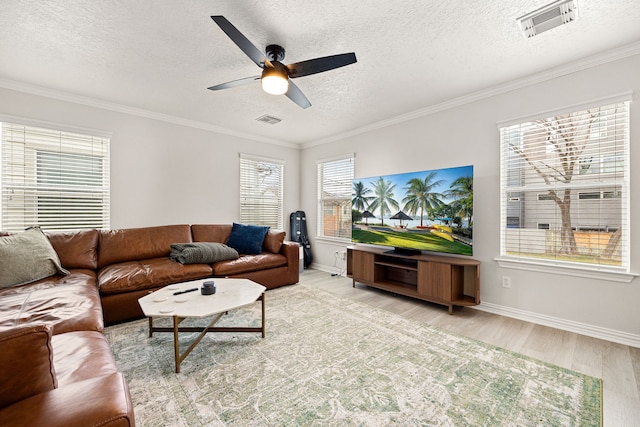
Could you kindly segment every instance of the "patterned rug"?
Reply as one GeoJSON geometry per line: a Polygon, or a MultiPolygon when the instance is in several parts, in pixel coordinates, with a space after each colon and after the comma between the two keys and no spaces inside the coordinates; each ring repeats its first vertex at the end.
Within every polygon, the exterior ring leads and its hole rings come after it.
{"type": "MultiPolygon", "coordinates": [[[[268,291],[266,295],[267,334],[263,340],[258,333],[209,333],[182,363],[180,375],[174,372],[173,338],[171,333],[157,333],[148,339],[148,321],[142,320],[106,328],[105,333],[121,370],[125,375],[130,386],[137,426],[289,426],[598,426],[602,424],[601,380],[456,335],[359,303],[340,298],[328,292],[299,284],[268,291]]],[[[259,325],[260,306],[258,302],[225,315],[218,325],[259,325]]],[[[180,337],[188,345],[189,333],[180,337]]]]}

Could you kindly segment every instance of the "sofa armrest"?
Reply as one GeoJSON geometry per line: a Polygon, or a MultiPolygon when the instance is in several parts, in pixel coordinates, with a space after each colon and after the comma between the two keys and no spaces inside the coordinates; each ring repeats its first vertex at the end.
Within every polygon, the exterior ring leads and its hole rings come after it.
{"type": "Polygon", "coordinates": [[[57,382],[53,364],[53,351],[51,345],[52,326],[38,324],[18,327],[0,332],[0,384],[2,384],[2,393],[0,393],[0,408],[4,407],[38,394],[52,390],[57,387],[57,382]]]}
{"type": "Polygon", "coordinates": [[[287,259],[287,265],[290,271],[294,271],[297,273],[299,270],[299,252],[300,244],[296,242],[288,241],[284,241],[279,252],[284,255],[287,259]]]}
{"type": "Polygon", "coordinates": [[[17,427],[22,426],[39,426],[58,427],[91,426],[128,427],[135,426],[134,415],[128,388],[122,373],[112,374],[70,384],[26,399],[0,410],[0,425],[17,427]]]}

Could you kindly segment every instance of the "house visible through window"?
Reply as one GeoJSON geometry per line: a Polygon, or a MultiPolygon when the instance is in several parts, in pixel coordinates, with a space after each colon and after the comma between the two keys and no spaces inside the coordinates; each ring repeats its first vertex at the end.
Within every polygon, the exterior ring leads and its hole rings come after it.
{"type": "Polygon", "coordinates": [[[109,149],[110,141],[108,137],[76,133],[3,122],[1,126],[0,166],[1,196],[1,225],[3,231],[20,231],[30,226],[37,225],[48,231],[94,228],[109,229],[110,212],[109,207],[109,149]]]}
{"type": "Polygon", "coordinates": [[[257,157],[240,153],[240,222],[247,224],[264,225],[279,230],[283,230],[283,195],[284,161],[257,157]]]}
{"type": "Polygon", "coordinates": [[[501,255],[531,262],[550,263],[559,266],[595,266],[629,271],[629,100],[625,97],[607,105],[536,119],[501,127],[501,255]]]}
{"type": "Polygon", "coordinates": [[[354,174],[354,157],[352,153],[351,155],[328,160],[319,161],[317,165],[318,223],[318,236],[343,239],[351,239],[351,226],[352,222],[351,215],[351,191],[354,174]]]}

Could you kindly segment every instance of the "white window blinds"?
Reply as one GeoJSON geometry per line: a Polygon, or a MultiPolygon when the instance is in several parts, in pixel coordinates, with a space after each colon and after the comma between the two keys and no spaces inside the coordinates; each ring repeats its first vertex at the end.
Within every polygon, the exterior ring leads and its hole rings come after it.
{"type": "Polygon", "coordinates": [[[93,228],[109,228],[109,138],[41,128],[4,122],[0,123],[1,141],[0,151],[1,211],[2,231],[20,231],[30,226],[37,225],[48,231],[93,228]]]}
{"type": "Polygon", "coordinates": [[[501,255],[505,256],[569,266],[585,266],[629,270],[629,101],[624,101],[538,119],[500,128],[501,148],[501,255]]]}
{"type": "Polygon", "coordinates": [[[262,158],[240,153],[240,222],[245,224],[264,225],[279,230],[283,230],[283,197],[284,161],[262,158]]]}
{"type": "Polygon", "coordinates": [[[351,201],[351,191],[354,174],[354,156],[352,154],[347,156],[318,162],[317,167],[318,223],[318,236],[345,239],[351,239],[352,210],[351,201]]]}

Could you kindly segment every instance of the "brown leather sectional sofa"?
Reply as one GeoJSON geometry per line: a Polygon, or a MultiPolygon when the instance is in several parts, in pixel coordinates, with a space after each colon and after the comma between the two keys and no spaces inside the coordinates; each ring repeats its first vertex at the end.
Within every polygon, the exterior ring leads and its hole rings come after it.
{"type": "Polygon", "coordinates": [[[284,241],[285,232],[268,231],[261,255],[242,255],[236,259],[207,264],[180,264],[169,259],[171,244],[195,242],[226,242],[232,230],[231,224],[213,225],[176,225],[101,231],[93,230],[47,234],[49,239],[68,275],[57,275],[27,284],[0,290],[0,425],[97,426],[131,426],[135,424],[132,404],[124,377],[119,372],[102,331],[104,325],[142,318],[143,314],[137,302],[139,298],[168,284],[211,277],[242,277],[256,281],[269,289],[299,282],[299,244],[284,241]]]}

